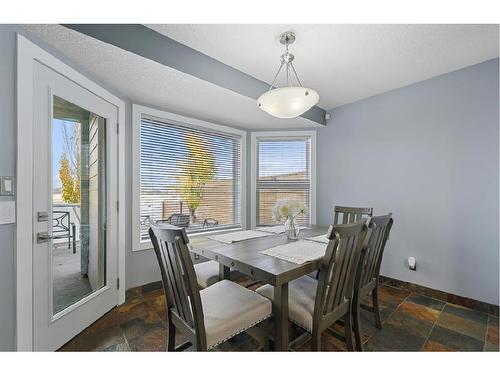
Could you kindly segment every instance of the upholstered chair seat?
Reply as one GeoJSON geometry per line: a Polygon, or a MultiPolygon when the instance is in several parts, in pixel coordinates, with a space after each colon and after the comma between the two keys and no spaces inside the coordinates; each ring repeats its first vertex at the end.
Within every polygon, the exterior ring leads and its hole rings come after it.
{"type": "MultiPolygon", "coordinates": [[[[316,294],[318,284],[317,280],[307,276],[304,276],[289,283],[289,320],[295,324],[312,333],[313,325],[313,317],[316,294]]],[[[271,285],[267,284],[255,290],[257,293],[271,300],[274,300],[273,295],[274,289],[271,285]]]]}
{"type": "MultiPolygon", "coordinates": [[[[204,289],[212,285],[220,280],[219,271],[219,263],[215,261],[207,261],[201,263],[195,264],[194,267],[196,274],[197,278],[197,282],[201,289],[204,289]]],[[[230,270],[230,279],[234,281],[243,276],[243,274],[234,270],[230,270]]]]}
{"type": "Polygon", "coordinates": [[[210,286],[219,281],[219,263],[212,261],[208,261],[196,264],[195,263],[194,267],[198,284],[200,288],[204,289],[210,286]]]}
{"type": "Polygon", "coordinates": [[[207,347],[210,349],[266,319],[271,315],[272,309],[271,302],[267,299],[254,292],[228,280],[222,280],[200,291],[206,333],[207,347]]]}

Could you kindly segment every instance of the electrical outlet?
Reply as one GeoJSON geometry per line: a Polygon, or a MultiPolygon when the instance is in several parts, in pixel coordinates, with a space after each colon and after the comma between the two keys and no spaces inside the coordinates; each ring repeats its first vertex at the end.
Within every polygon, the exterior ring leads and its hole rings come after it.
{"type": "Polygon", "coordinates": [[[413,257],[409,257],[408,260],[408,265],[410,270],[415,271],[416,271],[416,259],[413,257]]]}

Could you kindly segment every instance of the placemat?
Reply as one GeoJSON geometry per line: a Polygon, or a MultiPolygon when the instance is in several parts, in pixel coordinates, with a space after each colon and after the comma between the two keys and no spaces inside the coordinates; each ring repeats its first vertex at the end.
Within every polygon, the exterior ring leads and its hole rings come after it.
{"type": "Polygon", "coordinates": [[[232,232],[224,234],[213,236],[207,237],[220,242],[229,244],[235,242],[262,237],[270,236],[274,233],[265,232],[253,230],[242,231],[232,232]]]}
{"type": "Polygon", "coordinates": [[[293,263],[297,264],[301,264],[321,258],[325,253],[327,245],[319,242],[301,240],[303,241],[292,242],[284,245],[280,245],[260,252],[260,253],[293,263]]]}
{"type": "Polygon", "coordinates": [[[306,238],[306,240],[318,242],[326,244],[328,244],[329,240],[327,239],[326,234],[322,234],[324,235],[321,235],[309,238],[306,238]]]}

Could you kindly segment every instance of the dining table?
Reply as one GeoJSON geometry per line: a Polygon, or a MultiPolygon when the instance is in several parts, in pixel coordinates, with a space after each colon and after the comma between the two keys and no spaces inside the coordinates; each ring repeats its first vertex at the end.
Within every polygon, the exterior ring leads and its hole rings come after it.
{"type": "MultiPolygon", "coordinates": [[[[263,251],[281,245],[297,241],[288,239],[286,233],[273,234],[267,236],[228,243],[222,243],[209,237],[199,237],[191,240],[191,251],[203,257],[219,263],[219,279],[228,279],[231,269],[238,271],[264,284],[271,284],[274,288],[274,297],[272,303],[272,310],[274,322],[274,349],[278,351],[287,351],[289,342],[288,323],[288,288],[289,282],[313,272],[319,268],[321,258],[300,264],[294,263],[261,253],[263,251]]],[[[301,240],[327,233],[328,226],[311,225],[300,230],[298,240],[301,240]]]]}

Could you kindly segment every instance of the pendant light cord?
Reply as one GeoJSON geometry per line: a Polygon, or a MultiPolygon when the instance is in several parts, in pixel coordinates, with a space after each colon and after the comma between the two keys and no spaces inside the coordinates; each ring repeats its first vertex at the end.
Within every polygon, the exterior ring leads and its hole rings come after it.
{"type": "Polygon", "coordinates": [[[289,61],[289,57],[288,52],[289,54],[288,48],[289,44],[287,38],[286,43],[286,50],[285,54],[286,58],[287,58],[285,62],[286,64],[286,80],[287,86],[290,86],[290,82],[289,65],[290,65],[289,61]]]}
{"type": "Polygon", "coordinates": [[[288,55],[289,51],[288,46],[289,48],[288,38],[287,40],[286,38],[285,45],[286,50],[284,55],[282,55],[282,59],[278,70],[269,88],[268,92],[272,90],[275,86],[276,81],[282,69],[284,64],[286,64],[286,82],[287,86],[290,86],[291,81],[290,66],[292,71],[295,76],[296,80],[300,87],[304,87],[303,86],[300,80],[293,64],[289,59],[288,55]],[[283,56],[287,56],[284,59],[283,56]]]}
{"type": "Polygon", "coordinates": [[[294,73],[298,83],[301,86],[299,87],[303,87],[303,86],[294,67],[292,62],[291,64],[290,62],[291,68],[292,66],[293,73],[294,73]]]}
{"type": "Polygon", "coordinates": [[[273,88],[277,78],[283,66],[284,62],[282,61],[278,70],[270,87],[268,91],[271,91],[273,88]]]}

